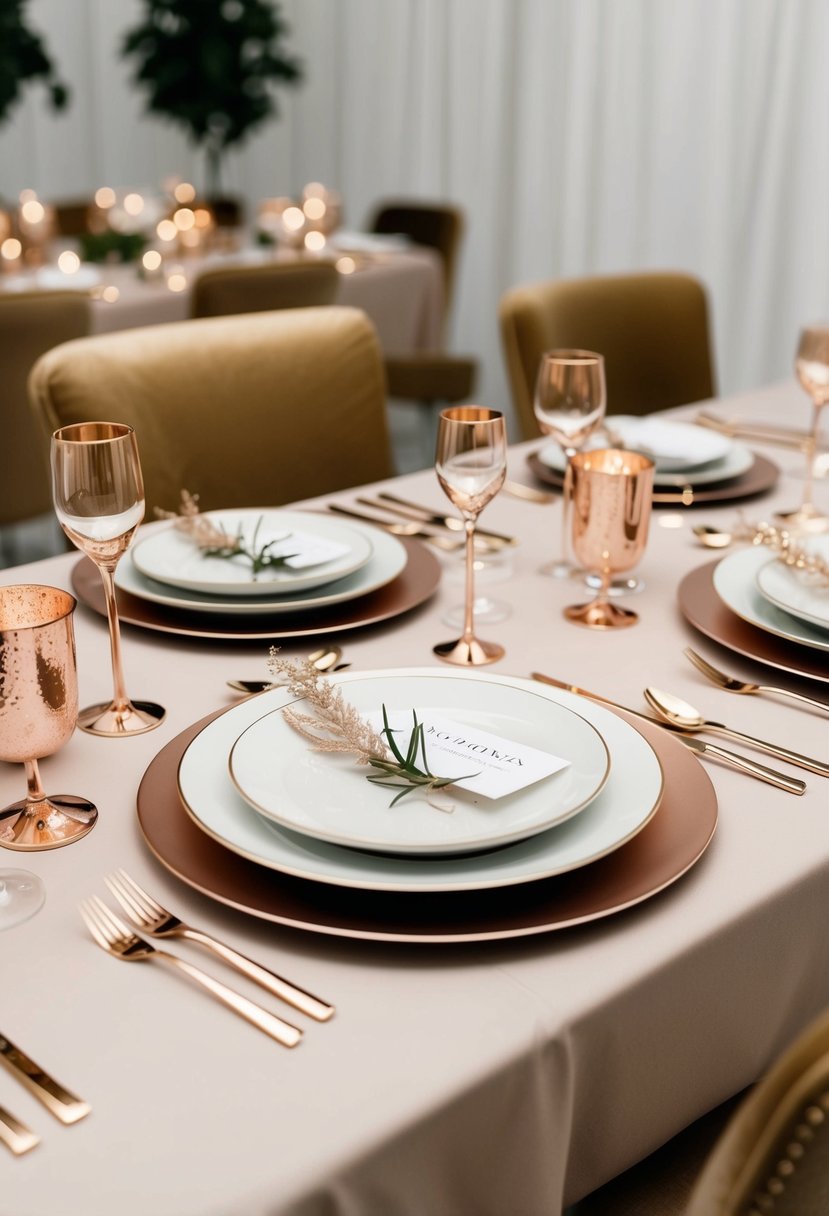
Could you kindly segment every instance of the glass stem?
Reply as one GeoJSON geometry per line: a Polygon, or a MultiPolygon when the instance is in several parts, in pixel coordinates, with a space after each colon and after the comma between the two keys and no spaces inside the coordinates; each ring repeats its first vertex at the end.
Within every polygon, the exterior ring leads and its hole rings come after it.
{"type": "Polygon", "coordinates": [[[474,543],[475,517],[465,517],[466,546],[465,555],[465,594],[464,623],[462,640],[468,642],[474,639],[474,543]]]}
{"type": "Polygon", "coordinates": [[[36,759],[33,759],[24,761],[27,784],[27,801],[30,803],[38,803],[44,801],[46,797],[40,778],[38,765],[36,759]]]}
{"type": "Polygon", "coordinates": [[[814,476],[813,471],[817,445],[817,435],[822,404],[813,401],[813,411],[812,426],[806,448],[806,473],[802,507],[807,509],[813,510],[813,484],[814,476]]]}
{"type": "Polygon", "coordinates": [[[570,542],[570,510],[572,495],[572,472],[570,463],[571,459],[576,453],[577,449],[569,447],[563,449],[566,459],[564,480],[562,490],[562,521],[561,544],[561,561],[565,564],[569,562],[570,542]]]}
{"type": "Polygon", "coordinates": [[[117,713],[123,713],[129,709],[130,702],[126,692],[122,666],[120,632],[115,593],[114,570],[101,566],[99,568],[104,588],[110,636],[111,654],[114,694],[114,707],[117,713]]]}

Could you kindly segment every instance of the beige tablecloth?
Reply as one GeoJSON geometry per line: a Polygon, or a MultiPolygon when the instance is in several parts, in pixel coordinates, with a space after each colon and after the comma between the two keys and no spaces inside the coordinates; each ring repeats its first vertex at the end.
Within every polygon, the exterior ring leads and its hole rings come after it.
{"type": "MultiPolygon", "coordinates": [[[[383,349],[398,354],[441,347],[444,304],[442,266],[437,252],[422,248],[354,255],[357,268],[351,273],[341,273],[337,303],[362,308],[373,322],[383,349]]],[[[81,274],[86,276],[91,272],[97,275],[96,291],[109,287],[117,288],[117,298],[111,302],[101,297],[92,300],[92,331],[101,333],[186,319],[189,314],[191,286],[201,267],[238,263],[260,264],[271,255],[252,249],[238,254],[182,259],[165,273],[177,270],[184,280],[183,290],[173,291],[167,285],[166,278],[140,279],[132,266],[83,267],[81,274]]],[[[37,272],[11,280],[11,289],[32,290],[38,286],[37,272]]],[[[76,282],[71,275],[64,276],[65,283],[59,284],[55,268],[48,268],[48,286],[62,285],[70,290],[76,282]]],[[[10,284],[0,279],[0,291],[10,289],[10,284]]],[[[86,277],[76,285],[87,287],[86,277]]]]}
{"type": "MultiPolygon", "coordinates": [[[[43,1144],[26,1158],[0,1160],[0,1211],[9,1216],[320,1216],[549,1216],[647,1153],[700,1114],[748,1084],[829,1000],[829,785],[809,775],[807,795],[798,799],[718,766],[709,767],[720,799],[721,825],[703,860],[674,887],[637,908],[585,927],[535,938],[467,946],[390,946],[319,936],[268,925],[223,907],[183,886],[148,854],[135,821],[135,793],[141,774],[160,747],[196,718],[229,703],[225,679],[262,675],[265,648],[186,642],[125,627],[126,670],[133,695],[156,697],[169,707],[168,719],[154,734],[120,742],[79,734],[42,768],[50,789],[84,792],[101,808],[100,822],[86,841],[42,855],[0,852],[0,863],[27,866],[45,879],[48,901],[38,916],[0,937],[0,1029],[92,1103],[93,1115],[73,1128],[59,1127],[11,1077],[0,1072],[0,1102],[43,1134],[43,1144]],[[120,864],[179,912],[338,1005],[333,1022],[310,1026],[299,1050],[286,1052],[162,968],[121,966],[91,943],[76,912],[80,897],[104,892],[103,875],[120,864]]],[[[733,507],[656,518],[641,571],[648,588],[633,601],[642,623],[629,631],[600,636],[565,623],[560,610],[581,592],[536,573],[558,543],[559,509],[501,497],[484,513],[487,525],[521,536],[507,580],[490,588],[514,607],[510,619],[485,631],[506,643],[507,656],[494,670],[521,676],[540,668],[642,709],[641,689],[649,681],[684,696],[712,716],[815,755],[827,755],[827,718],[768,699],[731,697],[705,684],[680,652],[690,642],[733,672],[756,677],[770,673],[699,638],[677,613],[676,586],[683,573],[711,557],[693,543],[693,521],[732,522],[733,507]]],[[[449,635],[440,615],[461,597],[459,580],[448,576],[430,604],[400,620],[342,639],[356,669],[432,664],[431,646],[449,635]]],[[[109,690],[107,634],[103,621],[81,607],[76,620],[82,702],[105,698],[109,690]]],[[[792,383],[728,404],[738,413],[805,424],[809,405],[792,383]]],[[[802,487],[797,453],[769,452],[788,472],[774,496],[747,509],[753,517],[796,502],[802,487]]],[[[34,580],[68,586],[72,555],[2,573],[3,582],[34,580]]],[[[433,475],[424,472],[395,483],[403,495],[445,507],[433,475]]],[[[20,768],[0,764],[0,798],[19,797],[23,780],[20,768]]],[[[527,445],[512,450],[512,476],[524,475],[527,445]]],[[[829,486],[820,482],[818,498],[829,509],[829,486]]]]}

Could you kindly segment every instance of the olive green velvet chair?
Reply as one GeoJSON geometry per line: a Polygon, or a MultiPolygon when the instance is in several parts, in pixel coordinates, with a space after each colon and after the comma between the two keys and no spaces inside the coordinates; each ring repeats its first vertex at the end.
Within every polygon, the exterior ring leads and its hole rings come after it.
{"type": "Polygon", "coordinates": [[[374,329],[361,310],[332,306],[194,320],[109,334],[61,345],[38,362],[30,379],[30,399],[47,432],[71,423],[105,420],[129,424],[136,429],[144,474],[148,519],[156,507],[176,509],[182,487],[199,495],[202,509],[277,505],[391,476],[393,471],[387,428],[381,355],[374,329]]]}
{"type": "Polygon", "coordinates": [[[339,274],[333,261],[310,262],[274,262],[261,265],[220,267],[202,272],[195,281],[192,294],[191,317],[209,317],[292,308],[327,305],[335,302],[339,289],[339,274]]]}
{"type": "MultiPolygon", "coordinates": [[[[469,400],[474,391],[478,364],[474,357],[440,351],[385,352],[384,362],[389,396],[393,399],[419,403],[431,412],[440,406],[469,400]]],[[[442,260],[444,285],[444,306],[443,329],[447,326],[454,294],[460,250],[464,229],[463,211],[451,204],[434,204],[403,200],[390,200],[379,205],[369,225],[369,230],[379,234],[404,234],[415,244],[435,249],[442,260]]]]}
{"type": "Polygon", "coordinates": [[[829,1209],[829,1013],[825,1013],[807,1027],[754,1087],[691,1126],[648,1158],[572,1207],[572,1216],[825,1216],[829,1209]]]}
{"type": "Polygon", "coordinates": [[[501,337],[513,407],[524,439],[540,434],[532,406],[536,375],[542,354],[552,348],[584,348],[600,352],[605,356],[608,413],[640,415],[712,397],[716,391],[706,292],[702,284],[688,274],[667,272],[652,272],[542,282],[514,287],[501,298],[499,313],[501,337]]]}
{"type": "Polygon", "coordinates": [[[44,291],[0,295],[0,469],[0,526],[14,524],[52,511],[51,484],[46,447],[38,426],[30,411],[27,396],[27,378],[37,359],[52,347],[89,333],[90,307],[88,297],[80,292],[44,291]]]}

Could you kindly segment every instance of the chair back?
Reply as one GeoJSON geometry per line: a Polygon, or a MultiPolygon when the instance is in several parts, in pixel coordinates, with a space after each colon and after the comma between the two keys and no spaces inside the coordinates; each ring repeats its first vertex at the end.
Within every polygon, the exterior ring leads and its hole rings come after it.
{"type": "Polygon", "coordinates": [[[445,312],[448,317],[453,297],[460,248],[464,227],[464,218],[461,210],[452,204],[428,204],[403,200],[390,200],[379,205],[369,225],[369,231],[379,234],[405,234],[414,243],[435,249],[442,259],[444,275],[445,312]]]}
{"type": "Polygon", "coordinates": [[[144,474],[148,520],[156,507],[176,510],[182,488],[199,495],[202,509],[278,505],[392,475],[381,358],[374,329],[360,310],[335,306],[196,320],[113,333],[65,344],[38,361],[30,381],[31,402],[49,431],[71,423],[106,419],[135,427],[144,474]]]}
{"type": "Polygon", "coordinates": [[[0,437],[0,525],[12,524],[46,513],[52,509],[51,483],[48,464],[48,446],[29,408],[27,393],[27,379],[36,360],[53,346],[87,334],[90,326],[90,307],[88,297],[80,292],[44,292],[0,294],[0,437]]]}
{"type": "Polygon", "coordinates": [[[829,1211],[829,1014],[825,1014],[808,1027],[741,1104],[711,1154],[698,1179],[687,1207],[686,1216],[746,1216],[773,1212],[775,1216],[810,1216],[829,1211]]]}
{"type": "Polygon", "coordinates": [[[552,348],[584,348],[600,352],[605,356],[608,413],[640,415],[712,397],[716,393],[705,288],[698,280],[684,273],[657,272],[543,282],[515,287],[502,296],[499,313],[502,342],[513,405],[525,439],[540,433],[533,411],[534,384],[542,354],[552,348]]]}
{"type": "Polygon", "coordinates": [[[191,317],[210,317],[302,307],[327,305],[333,303],[339,291],[339,274],[333,261],[275,263],[253,266],[228,266],[202,272],[194,283],[191,307],[191,317]]]}

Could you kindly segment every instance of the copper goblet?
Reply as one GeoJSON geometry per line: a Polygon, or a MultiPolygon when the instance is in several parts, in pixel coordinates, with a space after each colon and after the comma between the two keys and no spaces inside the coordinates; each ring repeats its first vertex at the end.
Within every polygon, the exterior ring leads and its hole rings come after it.
{"type": "Polygon", "coordinates": [[[74,842],[89,833],[99,815],[94,805],[85,798],[65,794],[47,795],[41,783],[37,760],[58,751],[72,735],[79,714],[72,614],[77,601],[65,591],[47,586],[27,584],[0,588],[0,760],[24,763],[28,787],[27,797],[0,810],[0,846],[29,851],[55,848],[74,842]]]}
{"type": "Polygon", "coordinates": [[[600,583],[595,599],[589,603],[565,608],[564,615],[570,621],[593,629],[609,629],[630,626],[637,622],[638,614],[610,602],[608,598],[611,575],[631,570],[640,560],[646,546],[652,501],[654,463],[642,454],[616,449],[602,449],[573,455],[570,463],[572,478],[572,539],[576,555],[586,568],[600,576],[600,583]]]}
{"type": "Polygon", "coordinates": [[[806,467],[802,502],[797,509],[776,513],[789,529],[796,532],[825,532],[829,527],[829,518],[813,503],[814,468],[820,419],[823,410],[829,403],[829,324],[808,326],[801,333],[795,360],[795,369],[799,382],[812,399],[812,421],[806,446],[806,467]]]}

